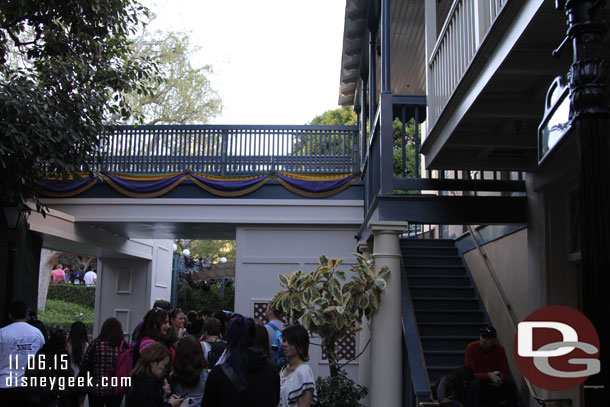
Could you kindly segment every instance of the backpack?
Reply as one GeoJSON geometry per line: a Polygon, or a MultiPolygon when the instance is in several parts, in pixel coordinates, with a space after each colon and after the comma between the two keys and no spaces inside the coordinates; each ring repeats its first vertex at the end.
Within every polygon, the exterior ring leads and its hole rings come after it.
{"type": "Polygon", "coordinates": [[[203,341],[209,344],[211,349],[208,353],[208,358],[207,360],[209,369],[212,369],[216,364],[225,350],[227,345],[226,341],[220,339],[216,341],[206,340],[203,341]]]}
{"type": "MultiPolygon", "coordinates": [[[[129,377],[134,367],[134,362],[136,349],[139,349],[139,343],[136,343],[136,346],[129,346],[124,340],[120,346],[120,352],[111,371],[110,376],[119,378],[124,377],[129,377]]],[[[119,385],[124,381],[118,379],[118,385],[113,390],[114,395],[124,394],[129,389],[119,385]]]]}
{"type": "Polygon", "coordinates": [[[282,334],[281,336],[282,331],[272,323],[270,322],[265,325],[270,327],[275,331],[274,336],[271,347],[272,361],[274,365],[278,368],[280,368],[286,363],[286,359],[281,350],[282,348],[282,334]]]}

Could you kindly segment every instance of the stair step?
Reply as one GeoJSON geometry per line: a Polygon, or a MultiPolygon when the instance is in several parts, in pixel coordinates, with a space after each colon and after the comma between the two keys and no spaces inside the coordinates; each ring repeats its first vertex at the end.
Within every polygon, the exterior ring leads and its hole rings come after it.
{"type": "Polygon", "coordinates": [[[437,350],[444,350],[465,351],[466,346],[471,343],[478,340],[478,336],[421,336],[420,338],[422,346],[424,351],[437,350]]]}
{"type": "Polygon", "coordinates": [[[433,266],[427,265],[405,265],[406,275],[416,274],[447,275],[462,275],[467,276],[465,268],[461,265],[440,265],[442,266],[434,265],[433,266]]]}
{"type": "Polygon", "coordinates": [[[473,287],[463,287],[441,286],[424,286],[410,285],[410,289],[412,297],[432,297],[455,298],[474,298],[475,292],[473,287]]]}
{"type": "Polygon", "coordinates": [[[485,322],[452,323],[444,323],[440,324],[437,322],[418,322],[418,331],[421,336],[477,336],[478,338],[480,328],[486,326],[485,322]]]}
{"type": "Polygon", "coordinates": [[[420,247],[422,246],[427,247],[433,246],[438,247],[455,247],[455,241],[451,239],[400,239],[400,247],[420,247]]]}
{"type": "Polygon", "coordinates": [[[432,351],[424,351],[424,356],[427,365],[433,365],[456,366],[456,367],[464,364],[465,350],[458,351],[438,350],[432,351]]]}
{"type": "Polygon", "coordinates": [[[411,299],[416,312],[422,310],[439,310],[443,309],[464,310],[479,310],[479,301],[474,298],[458,298],[424,297],[416,297],[411,299]]]}
{"type": "Polygon", "coordinates": [[[462,263],[461,257],[457,256],[439,256],[433,255],[429,256],[425,255],[415,255],[405,256],[403,255],[404,260],[407,267],[414,265],[432,265],[436,266],[451,265],[461,265],[462,263]]]}
{"type": "Polygon", "coordinates": [[[417,274],[417,275],[411,274],[407,276],[409,285],[419,286],[423,285],[432,286],[436,286],[469,287],[471,284],[469,276],[457,276],[435,275],[430,274],[426,275],[417,274]]]}
{"type": "Polygon", "coordinates": [[[421,246],[419,247],[402,247],[401,251],[404,256],[408,257],[412,255],[416,255],[437,256],[435,255],[444,256],[458,256],[458,251],[456,247],[450,247],[428,246],[421,246]]]}
{"type": "Polygon", "coordinates": [[[427,365],[427,368],[430,385],[437,383],[440,378],[446,375],[450,374],[457,368],[463,364],[463,362],[456,366],[444,366],[440,365],[438,366],[434,365],[434,366],[427,365]]]}
{"type": "Polygon", "coordinates": [[[441,324],[445,322],[480,322],[484,321],[484,315],[482,311],[476,310],[422,310],[416,312],[416,317],[418,322],[436,322],[441,324]]]}

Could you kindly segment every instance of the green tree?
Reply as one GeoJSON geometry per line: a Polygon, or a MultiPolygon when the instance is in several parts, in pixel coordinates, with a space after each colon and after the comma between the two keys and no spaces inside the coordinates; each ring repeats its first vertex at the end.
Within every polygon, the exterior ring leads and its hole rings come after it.
{"type": "Polygon", "coordinates": [[[356,125],[356,114],[351,106],[346,106],[333,110],[329,110],[320,115],[315,117],[309,124],[312,125],[356,125]]]}
{"type": "Polygon", "coordinates": [[[124,96],[129,93],[148,94],[156,69],[149,57],[133,58],[132,42],[128,39],[142,27],[141,20],[148,17],[148,10],[134,0],[101,1],[97,0],[68,0],[60,2],[48,1],[0,1],[0,112],[3,138],[0,147],[0,186],[3,204],[13,204],[33,199],[40,211],[38,181],[42,173],[52,173],[65,177],[90,170],[100,148],[106,141],[103,131],[108,117],[117,116],[126,119],[132,114],[124,96]]]}
{"type": "Polygon", "coordinates": [[[204,124],[222,112],[222,102],[217,92],[213,88],[209,78],[213,72],[211,66],[193,67],[191,57],[199,51],[199,47],[193,47],[190,43],[190,36],[186,33],[173,31],[165,32],[157,31],[151,34],[146,31],[135,43],[135,59],[153,58],[157,63],[159,68],[159,76],[153,80],[149,78],[149,84],[153,89],[152,93],[145,94],[134,92],[127,94],[126,98],[129,104],[136,113],[141,116],[142,121],[147,124],[204,124]]]}
{"type": "MultiPolygon", "coordinates": [[[[405,126],[405,144],[406,172],[405,177],[409,178],[416,177],[415,164],[415,123],[412,118],[405,126]]],[[[403,172],[403,161],[402,138],[402,124],[399,119],[395,119],[393,123],[393,136],[394,140],[393,145],[393,167],[395,176],[401,177],[403,172]]]]}

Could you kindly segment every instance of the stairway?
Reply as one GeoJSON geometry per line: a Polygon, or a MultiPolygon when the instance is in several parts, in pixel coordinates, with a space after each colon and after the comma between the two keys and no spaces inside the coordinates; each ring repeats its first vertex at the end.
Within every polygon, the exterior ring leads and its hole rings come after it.
{"type": "Polygon", "coordinates": [[[407,281],[414,309],[430,383],[432,385],[442,376],[450,373],[457,367],[464,364],[465,348],[469,343],[478,339],[480,328],[488,323],[489,319],[481,304],[476,288],[469,273],[464,265],[453,240],[435,239],[400,239],[401,249],[406,271],[407,281]]]}

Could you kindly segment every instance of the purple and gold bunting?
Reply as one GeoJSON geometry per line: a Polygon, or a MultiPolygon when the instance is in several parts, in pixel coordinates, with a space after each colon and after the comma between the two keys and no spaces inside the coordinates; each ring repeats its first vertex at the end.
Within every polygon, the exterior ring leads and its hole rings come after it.
{"type": "Polygon", "coordinates": [[[229,177],[217,176],[191,172],[183,172],[167,174],[149,175],[125,174],[103,172],[94,178],[71,179],[67,180],[47,179],[39,181],[45,195],[55,197],[69,197],[76,196],[93,186],[99,180],[106,183],[117,191],[126,196],[136,198],[152,198],[164,195],[186,180],[189,180],[202,189],[219,196],[226,197],[236,197],[248,194],[256,190],[270,180],[275,179],[288,190],[305,197],[320,198],[331,196],[345,189],[358,177],[358,173],[340,174],[301,174],[282,172],[273,172],[266,174],[250,176],[229,177]]]}

